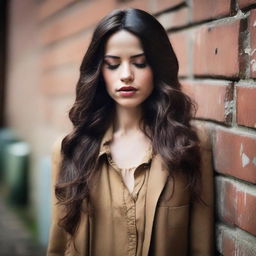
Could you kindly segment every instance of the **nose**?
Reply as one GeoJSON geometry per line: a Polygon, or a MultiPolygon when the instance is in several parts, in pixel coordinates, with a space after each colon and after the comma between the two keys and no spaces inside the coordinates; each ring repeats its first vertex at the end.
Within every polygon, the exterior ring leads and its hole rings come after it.
{"type": "Polygon", "coordinates": [[[128,83],[133,81],[134,77],[133,71],[130,66],[129,64],[123,64],[123,66],[121,70],[120,76],[120,80],[125,83],[128,83]]]}

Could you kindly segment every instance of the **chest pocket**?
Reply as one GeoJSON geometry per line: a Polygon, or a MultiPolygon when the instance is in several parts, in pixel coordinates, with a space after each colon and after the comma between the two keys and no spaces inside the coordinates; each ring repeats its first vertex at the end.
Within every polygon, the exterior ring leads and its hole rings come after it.
{"type": "Polygon", "coordinates": [[[179,207],[184,207],[189,205],[190,203],[190,199],[191,195],[186,182],[186,178],[183,177],[185,176],[177,176],[177,174],[174,178],[170,177],[169,177],[161,194],[158,200],[157,208],[158,207],[170,207],[174,209],[175,209],[179,207]]]}
{"type": "Polygon", "coordinates": [[[156,219],[155,221],[157,226],[159,227],[161,226],[163,230],[171,228],[180,228],[187,227],[188,225],[189,219],[190,205],[188,204],[186,205],[172,207],[168,206],[158,206],[156,210],[156,219]]]}
{"type": "Polygon", "coordinates": [[[182,205],[184,206],[172,207],[167,207],[168,211],[168,221],[167,221],[169,229],[170,228],[181,228],[185,226],[188,226],[189,216],[189,205],[182,205]]]}

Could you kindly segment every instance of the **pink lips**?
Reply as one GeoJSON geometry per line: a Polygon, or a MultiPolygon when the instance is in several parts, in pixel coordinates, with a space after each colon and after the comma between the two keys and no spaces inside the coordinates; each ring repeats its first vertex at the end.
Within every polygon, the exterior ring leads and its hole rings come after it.
{"type": "Polygon", "coordinates": [[[121,88],[117,90],[120,94],[120,95],[124,97],[128,97],[132,96],[136,93],[137,89],[135,87],[129,86],[125,86],[121,87],[121,88]]]}

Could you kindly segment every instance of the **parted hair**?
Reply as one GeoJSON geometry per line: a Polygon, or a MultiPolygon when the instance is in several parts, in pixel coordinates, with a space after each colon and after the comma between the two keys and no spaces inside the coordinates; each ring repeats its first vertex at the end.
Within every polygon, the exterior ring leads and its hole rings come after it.
{"type": "Polygon", "coordinates": [[[100,163],[98,156],[102,139],[106,131],[113,121],[115,113],[115,103],[106,91],[105,83],[101,72],[106,42],[113,33],[122,30],[126,30],[139,38],[148,64],[152,69],[154,81],[154,87],[152,93],[142,104],[141,130],[150,138],[154,153],[161,156],[172,178],[178,172],[185,174],[188,182],[188,187],[194,200],[200,198],[200,151],[198,137],[190,122],[195,112],[195,105],[188,96],[181,91],[181,86],[178,80],[178,62],[166,32],[160,23],[150,14],[142,10],[129,8],[122,10],[114,10],[100,21],[94,31],[91,41],[80,66],[80,75],[76,87],[76,96],[75,101],[69,113],[69,117],[73,125],[73,129],[62,141],[61,149],[62,159],[55,189],[55,193],[59,203],[65,207],[65,214],[58,224],[74,238],[80,222],[83,200],[90,202],[90,189],[93,184],[92,179],[97,177],[96,173],[100,171],[100,163]]]}

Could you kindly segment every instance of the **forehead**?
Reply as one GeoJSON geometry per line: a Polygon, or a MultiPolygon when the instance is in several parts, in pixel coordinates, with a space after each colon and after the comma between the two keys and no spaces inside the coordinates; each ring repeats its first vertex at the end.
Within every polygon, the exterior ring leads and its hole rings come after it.
{"type": "Polygon", "coordinates": [[[137,54],[143,52],[143,49],[139,38],[133,34],[127,31],[123,30],[117,32],[110,36],[110,37],[106,43],[105,48],[105,54],[113,54],[111,55],[118,54],[125,54],[132,55],[137,54]]]}

